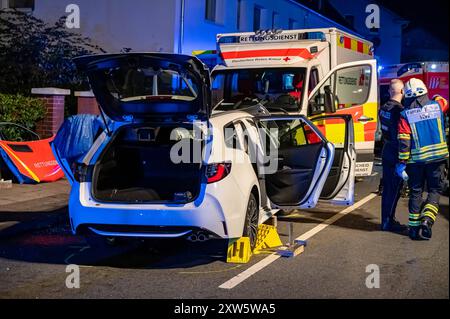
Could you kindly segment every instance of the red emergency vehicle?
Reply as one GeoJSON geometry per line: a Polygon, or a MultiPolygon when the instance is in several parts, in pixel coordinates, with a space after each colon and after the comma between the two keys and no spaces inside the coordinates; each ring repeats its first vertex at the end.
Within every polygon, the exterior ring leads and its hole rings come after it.
{"type": "Polygon", "coordinates": [[[430,98],[437,94],[448,100],[449,98],[449,62],[415,62],[413,63],[408,63],[385,66],[380,67],[380,74],[379,78],[380,82],[380,98],[382,103],[386,102],[389,98],[388,90],[390,81],[395,78],[400,79],[406,83],[410,78],[417,78],[422,80],[428,88],[430,98]]]}

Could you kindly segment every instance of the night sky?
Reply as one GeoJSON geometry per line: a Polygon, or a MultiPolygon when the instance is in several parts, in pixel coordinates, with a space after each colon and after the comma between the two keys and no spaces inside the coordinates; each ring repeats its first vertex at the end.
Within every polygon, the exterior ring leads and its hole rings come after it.
{"type": "Polygon", "coordinates": [[[414,0],[410,1],[406,0],[395,1],[391,0],[378,0],[377,2],[398,14],[410,22],[410,26],[421,26],[437,36],[443,39],[448,46],[449,36],[449,0],[424,0],[420,1],[414,0]]]}

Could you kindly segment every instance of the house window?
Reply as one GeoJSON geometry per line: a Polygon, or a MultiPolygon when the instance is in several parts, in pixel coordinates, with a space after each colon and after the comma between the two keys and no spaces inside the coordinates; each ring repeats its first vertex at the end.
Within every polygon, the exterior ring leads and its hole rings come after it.
{"type": "Polygon", "coordinates": [[[8,7],[12,9],[25,9],[34,10],[35,1],[33,0],[9,0],[8,7]]]}
{"type": "Polygon", "coordinates": [[[206,6],[205,15],[205,19],[209,21],[216,22],[216,9],[217,5],[216,0],[206,0],[206,6]]]}
{"type": "Polygon", "coordinates": [[[253,26],[253,30],[256,31],[261,29],[261,18],[262,10],[260,7],[256,6],[254,8],[254,17],[253,26]]]}

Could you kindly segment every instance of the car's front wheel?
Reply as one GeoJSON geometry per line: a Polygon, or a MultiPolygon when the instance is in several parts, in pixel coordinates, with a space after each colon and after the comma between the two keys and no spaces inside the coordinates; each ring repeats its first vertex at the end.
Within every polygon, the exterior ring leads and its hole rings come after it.
{"type": "Polygon", "coordinates": [[[246,216],[243,233],[243,237],[249,237],[250,241],[251,249],[253,250],[256,244],[257,233],[258,227],[259,213],[258,204],[256,199],[253,193],[251,193],[249,199],[247,207],[246,216]]]}

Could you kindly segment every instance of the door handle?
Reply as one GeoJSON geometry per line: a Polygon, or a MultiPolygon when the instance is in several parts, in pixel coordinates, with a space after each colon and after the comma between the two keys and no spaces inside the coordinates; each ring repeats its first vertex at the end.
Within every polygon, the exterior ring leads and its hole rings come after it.
{"type": "Polygon", "coordinates": [[[364,122],[373,121],[374,119],[375,118],[365,116],[361,116],[358,120],[358,122],[364,122]]]}

